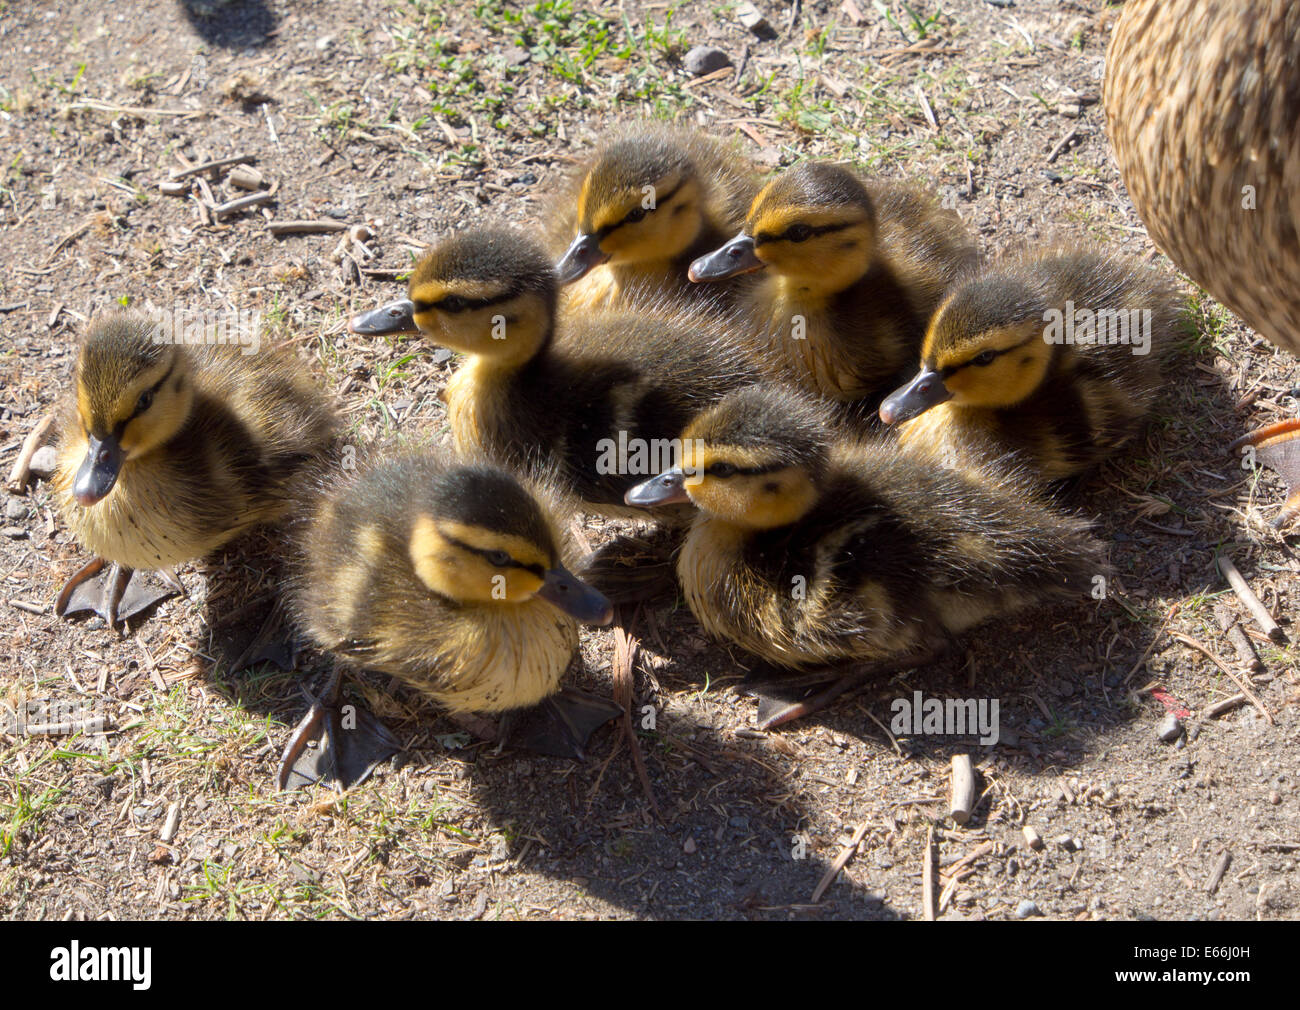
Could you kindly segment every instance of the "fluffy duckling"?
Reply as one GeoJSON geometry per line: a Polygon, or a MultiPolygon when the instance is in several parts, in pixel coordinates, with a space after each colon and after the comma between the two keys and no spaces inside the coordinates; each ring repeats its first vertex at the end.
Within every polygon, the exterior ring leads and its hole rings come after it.
{"type": "Polygon", "coordinates": [[[561,241],[571,243],[557,266],[569,310],[636,305],[652,291],[677,296],[699,294],[687,281],[686,271],[692,261],[736,232],[758,187],[757,173],[734,149],[700,132],[660,123],[643,123],[618,129],[575,174],[576,197],[565,201],[566,210],[555,225],[561,241]]]}
{"type": "MultiPolygon", "coordinates": [[[[592,731],[622,710],[574,691],[555,699],[578,644],[577,623],[608,624],[612,611],[607,599],[568,573],[561,558],[563,539],[548,502],[506,470],[486,463],[454,461],[446,453],[424,450],[390,456],[351,473],[335,472],[308,505],[299,536],[292,608],[303,631],[316,646],[351,664],[393,675],[455,714],[504,712],[548,702],[567,753],[578,753],[592,731]]],[[[303,725],[324,728],[344,766],[354,742],[338,734],[318,702],[303,725]]],[[[296,734],[282,770],[287,773],[305,743],[305,735],[296,734]]],[[[360,777],[344,771],[340,780],[360,777]]]]}
{"type": "Polygon", "coordinates": [[[1171,349],[1183,310],[1172,286],[1150,268],[1086,249],[1009,258],[956,285],[932,318],[923,344],[919,373],[882,403],[878,414],[885,424],[901,424],[902,440],[941,446],[959,459],[977,444],[980,452],[1016,452],[1048,481],[1070,478],[1090,470],[1138,434],[1159,393],[1163,360],[1171,349]]]}
{"type": "Polygon", "coordinates": [[[884,395],[915,360],[927,320],[954,277],[977,260],[976,248],[956,215],[942,209],[923,194],[902,186],[865,181],[846,165],[806,161],[771,180],[755,198],[739,236],[690,265],[691,281],[709,282],[762,270],[761,278],[742,295],[743,332],[754,334],[776,374],[820,395],[843,401],[856,401],[884,395]]]}
{"type": "MultiPolygon", "coordinates": [[[[1105,62],[1103,102],[1113,154],[1130,197],[1153,242],[1195,282],[1278,347],[1300,355],[1300,131],[1300,69],[1296,41],[1300,36],[1300,6],[1281,0],[1244,4],[1226,0],[1129,0],[1116,23],[1105,62]]],[[[1300,512],[1300,419],[1291,418],[1246,435],[1232,447],[1258,446],[1260,461],[1279,471],[1289,485],[1289,499],[1273,523],[1282,527],[1300,512]]]]}
{"type": "Polygon", "coordinates": [[[93,609],[112,627],[160,598],[126,591],[134,569],[161,570],[205,556],[252,527],[280,519],[292,506],[294,486],[305,466],[330,447],[337,425],[334,408],[295,362],[267,348],[251,355],[237,344],[185,345],[163,342],[163,330],[143,314],[119,313],[98,319],[90,329],[77,355],[74,389],[60,409],[60,441],[54,487],[59,509],[78,541],[98,557],[69,580],[55,603],[58,615],[93,609]],[[108,562],[113,565],[103,588],[90,581],[108,562]]]}
{"type": "MultiPolygon", "coordinates": [[[[891,439],[831,441],[826,407],[787,391],[752,387],[730,394],[689,426],[684,435],[685,463],[629,491],[628,503],[646,505],[691,501],[699,510],[680,554],[677,570],[690,609],[709,633],[737,644],[775,667],[793,671],[848,661],[894,671],[934,658],[952,638],[985,621],[1053,601],[1086,598],[1094,576],[1106,570],[1101,548],[1083,521],[1050,505],[1009,469],[945,469],[930,452],[905,452],[891,439]]],[[[823,700],[760,716],[769,727],[816,708],[843,689],[843,677],[823,700]]]]}
{"type": "Polygon", "coordinates": [[[622,500],[629,487],[663,467],[655,464],[694,415],[729,390],[754,380],[758,373],[728,336],[723,316],[646,303],[636,310],[567,314],[557,328],[558,279],[544,250],[517,232],[485,229],[456,233],[438,241],[415,267],[409,282],[409,298],[354,317],[350,326],[357,333],[414,332],[467,356],[445,388],[447,412],[457,447],[462,453],[482,453],[540,473],[583,501],[588,511],[626,515],[622,500]]]}

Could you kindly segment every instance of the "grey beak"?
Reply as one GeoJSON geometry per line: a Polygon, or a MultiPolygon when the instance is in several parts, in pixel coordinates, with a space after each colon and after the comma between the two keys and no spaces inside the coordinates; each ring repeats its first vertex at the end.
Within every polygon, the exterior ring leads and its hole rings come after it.
{"type": "Polygon", "coordinates": [[[714,251],[695,260],[687,271],[690,281],[698,283],[722,280],[730,277],[763,269],[765,265],[756,255],[754,239],[742,233],[714,251]]]}
{"type": "Polygon", "coordinates": [[[559,283],[563,286],[574,282],[584,276],[593,268],[606,262],[610,257],[601,251],[599,238],[593,234],[580,234],[569,247],[556,267],[559,283]]]}
{"type": "Polygon", "coordinates": [[[566,569],[559,565],[545,572],[543,584],[537,595],[582,623],[603,626],[610,624],[613,615],[612,604],[603,594],[584,583],[566,569]]]}
{"type": "Polygon", "coordinates": [[[100,501],[111,492],[119,475],[124,456],[116,438],[109,434],[102,440],[96,439],[93,435],[88,438],[87,452],[75,476],[73,490],[76,501],[83,506],[90,506],[100,501]]]}
{"type": "Polygon", "coordinates": [[[625,495],[625,504],[640,507],[649,507],[690,502],[685,486],[686,476],[681,467],[674,467],[661,474],[645,481],[628,490],[625,495]]]}
{"type": "Polygon", "coordinates": [[[938,371],[922,369],[912,380],[891,394],[882,402],[878,412],[882,422],[886,424],[897,424],[920,415],[932,407],[951,399],[952,394],[946,387],[938,371]]]}
{"type": "Polygon", "coordinates": [[[354,333],[368,335],[378,335],[420,332],[414,320],[414,303],[408,299],[401,299],[354,316],[349,322],[349,330],[354,333]]]}

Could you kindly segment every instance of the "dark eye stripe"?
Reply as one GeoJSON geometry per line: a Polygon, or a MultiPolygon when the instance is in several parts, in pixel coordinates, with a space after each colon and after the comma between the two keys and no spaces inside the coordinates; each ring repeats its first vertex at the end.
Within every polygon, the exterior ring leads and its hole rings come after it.
{"type": "MultiPolygon", "coordinates": [[[[970,367],[979,367],[974,365],[974,357],[978,357],[978,354],[973,357],[959,364],[947,366],[939,369],[940,376],[946,378],[958,371],[970,367]]],[[[993,351],[994,359],[1003,355],[1010,353],[1023,347],[1035,340],[1037,336],[1031,335],[1019,343],[1003,349],[993,351]]],[[[985,352],[980,350],[980,354],[985,352]]]]}
{"type": "MultiPolygon", "coordinates": [[[[808,226],[808,234],[805,240],[846,229],[856,222],[844,222],[815,226],[808,226]]],[[[757,233],[754,238],[755,245],[760,245],[765,243],[785,240],[789,232],[801,223],[797,222],[788,227],[785,231],[779,234],[765,231],[757,233]]]]}
{"type": "Polygon", "coordinates": [[[412,299],[413,311],[417,313],[424,313],[437,309],[455,314],[462,312],[490,307],[513,299],[519,293],[511,289],[496,295],[483,298],[472,298],[451,293],[436,301],[412,299]],[[449,307],[443,304],[449,299],[458,299],[460,304],[455,304],[449,307]]]}
{"type": "Polygon", "coordinates": [[[496,565],[489,556],[496,549],[478,548],[443,533],[442,535],[452,544],[469,552],[479,555],[496,567],[505,568],[515,568],[527,571],[540,578],[544,578],[545,570],[541,565],[523,563],[511,558],[506,565],[496,565]]]}
{"type": "Polygon", "coordinates": [[[661,197],[656,196],[655,208],[643,208],[639,205],[617,222],[604,226],[593,233],[598,240],[602,240],[615,230],[628,223],[628,217],[638,209],[644,209],[647,214],[652,212],[668,202],[677,194],[685,183],[684,178],[668,193],[661,197]]]}
{"type": "MultiPolygon", "coordinates": [[[[155,396],[161,388],[172,376],[177,365],[174,361],[165,374],[155,383],[140,394],[149,393],[151,397],[155,396]]],[[[113,429],[114,438],[120,438],[127,424],[142,412],[137,406],[133,408],[132,413],[125,419],[117,423],[113,429]]],[[[139,397],[138,395],[135,403],[138,405],[139,397]]]]}
{"type": "MultiPolygon", "coordinates": [[[[747,467],[734,466],[734,472],[726,476],[758,476],[785,469],[789,464],[779,462],[761,466],[747,467]]],[[[710,474],[710,468],[716,464],[712,464],[704,469],[705,474],[713,476],[721,476],[716,474],[710,474]]],[[[725,476],[720,479],[727,479],[725,476]]]]}

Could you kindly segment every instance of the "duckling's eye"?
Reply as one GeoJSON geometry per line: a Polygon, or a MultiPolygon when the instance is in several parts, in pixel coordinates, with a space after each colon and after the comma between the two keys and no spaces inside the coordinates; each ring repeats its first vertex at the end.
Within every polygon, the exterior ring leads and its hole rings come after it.
{"type": "Polygon", "coordinates": [[[706,469],[706,473],[712,476],[722,478],[727,478],[736,474],[737,470],[736,466],[727,462],[720,462],[709,465],[706,469]]]}
{"type": "Polygon", "coordinates": [[[644,219],[647,212],[645,208],[638,206],[624,216],[624,223],[635,223],[644,219]]]}
{"type": "Polygon", "coordinates": [[[995,360],[996,356],[995,352],[985,350],[971,359],[971,363],[977,366],[986,366],[990,364],[995,360]]]}
{"type": "Polygon", "coordinates": [[[139,397],[136,404],[134,412],[138,414],[148,410],[152,404],[154,396],[153,390],[145,390],[139,397]]]}
{"type": "Polygon", "coordinates": [[[509,565],[512,559],[508,552],[501,550],[489,550],[486,555],[488,559],[494,566],[503,567],[509,565]]]}
{"type": "Polygon", "coordinates": [[[456,295],[450,295],[439,300],[436,304],[440,310],[451,313],[458,313],[463,311],[468,308],[470,303],[466,298],[456,295]]]}
{"type": "Polygon", "coordinates": [[[806,224],[798,223],[788,228],[784,234],[784,238],[790,241],[798,243],[804,242],[812,236],[812,228],[806,224]]]}

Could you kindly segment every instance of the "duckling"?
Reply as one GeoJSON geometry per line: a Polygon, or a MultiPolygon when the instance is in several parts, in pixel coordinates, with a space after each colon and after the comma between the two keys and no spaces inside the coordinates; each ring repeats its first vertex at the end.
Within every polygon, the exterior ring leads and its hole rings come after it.
{"type": "Polygon", "coordinates": [[[571,242],[557,266],[567,308],[574,310],[637,305],[651,292],[667,293],[678,299],[699,297],[685,277],[689,263],[736,232],[758,187],[757,173],[733,148],[695,130],[649,122],[623,127],[602,143],[574,177],[576,196],[566,200],[555,227],[559,241],[571,242]]]}
{"type": "Polygon", "coordinates": [[[755,380],[758,372],[729,336],[724,316],[683,310],[674,303],[646,303],[635,311],[615,310],[566,315],[557,326],[557,278],[545,251],[520,233],[486,228],[453,234],[438,241],[415,267],[409,282],[409,298],[353,317],[350,327],[360,334],[414,332],[468,356],[445,389],[448,417],[457,448],[462,452],[481,453],[542,475],[582,501],[586,510],[611,515],[629,515],[622,501],[628,487],[659,470],[677,435],[696,413],[731,389],[755,380]]]}
{"type": "Polygon", "coordinates": [[[1182,306],[1172,286],[1152,269],[1092,250],[1061,250],[1043,254],[1010,257],[956,285],[931,319],[921,352],[921,367],[915,377],[884,400],[878,412],[884,424],[900,424],[903,442],[923,441],[943,446],[960,458],[973,443],[982,443],[982,452],[1015,450],[1049,482],[1083,474],[1126,445],[1140,430],[1160,390],[1162,366],[1182,320],[1182,306]]]}
{"type": "MultiPolygon", "coordinates": [[[[1155,245],[1195,282],[1278,347],[1300,354],[1300,233],[1296,232],[1300,197],[1300,119],[1296,115],[1300,78],[1296,41],[1300,36],[1300,7],[1280,0],[1245,5],[1227,0],[1129,0],[1120,14],[1109,46],[1103,92],[1108,137],[1125,186],[1155,245]]],[[[1280,472],[1289,486],[1288,501],[1273,523],[1280,527],[1300,513],[1300,452],[1295,441],[1300,421],[1292,418],[1243,436],[1232,447],[1257,446],[1260,460],[1280,472]]]]}
{"type": "MultiPolygon", "coordinates": [[[[626,499],[633,505],[691,501],[699,510],[679,556],[677,571],[689,607],[709,634],[738,645],[773,666],[792,672],[852,660],[871,671],[903,669],[934,658],[958,635],[982,623],[1049,602],[1083,598],[1105,566],[1101,547],[1082,520],[1049,504],[1017,472],[988,463],[984,468],[949,469],[930,450],[906,451],[888,437],[834,438],[828,434],[828,407],[785,389],[751,387],[728,395],[689,426],[683,436],[684,463],[632,489],[626,499]]],[[[759,715],[768,727],[815,709],[845,688],[843,678],[820,700],[759,715]]]]}
{"type": "Polygon", "coordinates": [[[55,603],[58,615],[93,609],[112,627],[160,598],[126,593],[134,569],[161,570],[205,556],[256,525],[278,521],[291,507],[295,485],[305,466],[330,447],[338,423],[333,407],[293,361],[268,349],[250,355],[240,344],[168,344],[155,321],[142,314],[121,312],[95,320],[78,352],[74,389],[60,407],[60,442],[53,488],[60,512],[79,542],[98,556],[68,581],[55,603]],[[112,566],[102,590],[90,581],[108,562],[112,566]]]}
{"type": "MultiPolygon", "coordinates": [[[[291,608],[308,639],[341,660],[395,676],[452,713],[494,713],[546,704],[557,715],[558,741],[578,757],[590,733],[622,710],[573,690],[556,699],[578,643],[576,620],[601,626],[611,620],[610,602],[570,574],[561,560],[562,537],[548,501],[503,468],[488,463],[456,460],[444,451],[424,449],[389,455],[348,473],[335,469],[309,501],[298,538],[291,608]]],[[[359,745],[324,716],[325,702],[316,702],[303,725],[323,730],[342,766],[350,766],[350,750],[359,745]]],[[[282,786],[306,743],[297,733],[282,767],[282,786]]]]}
{"type": "Polygon", "coordinates": [[[956,274],[976,262],[976,248],[955,214],[940,208],[925,195],[902,186],[864,181],[847,165],[808,161],[770,180],[754,200],[740,235],[690,265],[691,281],[712,282],[749,272],[765,271],[757,284],[742,295],[743,332],[755,334],[775,374],[810,391],[843,402],[883,396],[915,360],[928,318],[956,274]]]}

